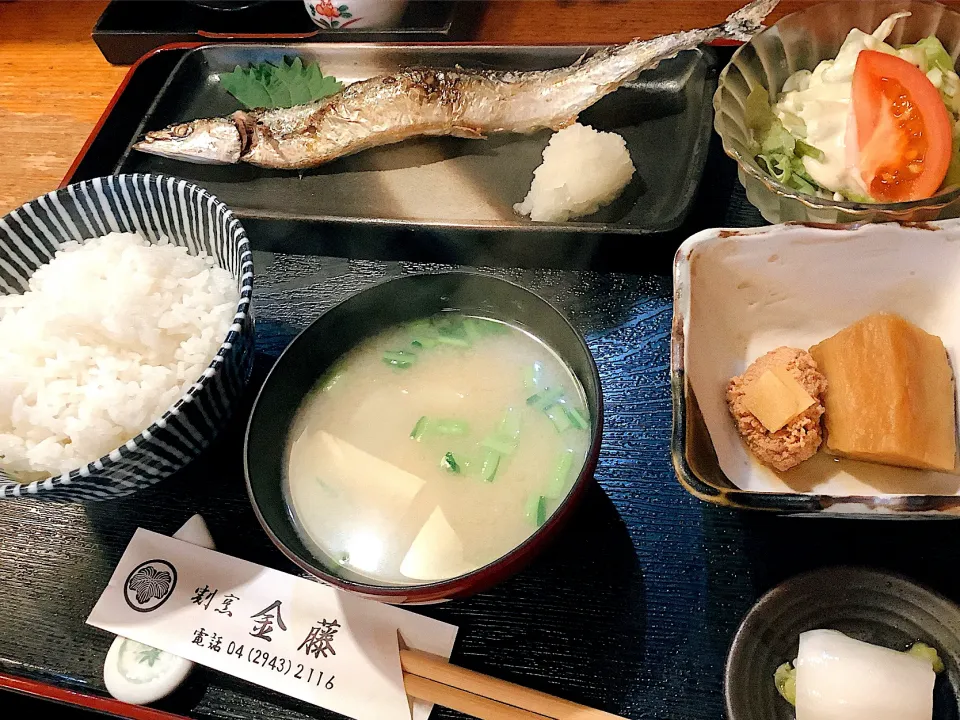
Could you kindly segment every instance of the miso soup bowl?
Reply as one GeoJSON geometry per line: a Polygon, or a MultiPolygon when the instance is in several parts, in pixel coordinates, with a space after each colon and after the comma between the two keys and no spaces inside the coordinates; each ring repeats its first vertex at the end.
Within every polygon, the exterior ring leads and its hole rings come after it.
{"type": "Polygon", "coordinates": [[[600,448],[603,414],[601,387],[597,366],[582,336],[559,310],[538,296],[514,283],[479,273],[449,272],[406,276],[381,283],[360,292],[327,311],[302,332],[282,354],[268,376],[256,400],[247,429],[245,444],[245,472],[249,496],[259,520],[271,540],[292,562],[325,583],[373,599],[395,604],[425,604],[467,596],[487,588],[514,574],[537,555],[568,518],[592,480],[600,448]],[[456,578],[415,585],[394,585],[345,577],[336,561],[315,556],[298,536],[283,490],[289,434],[300,405],[326,371],[344,354],[364,340],[394,326],[433,315],[446,309],[497,319],[528,330],[555,351],[575,375],[583,388],[591,420],[591,441],[583,467],[566,498],[541,527],[519,545],[486,566],[456,578]]]}

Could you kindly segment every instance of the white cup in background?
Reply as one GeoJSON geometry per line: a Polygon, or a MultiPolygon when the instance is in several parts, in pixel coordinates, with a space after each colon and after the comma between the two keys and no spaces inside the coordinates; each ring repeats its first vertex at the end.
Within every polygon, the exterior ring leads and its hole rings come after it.
{"type": "Polygon", "coordinates": [[[324,29],[343,29],[386,28],[397,27],[407,5],[407,0],[304,0],[305,7],[314,24],[324,29]]]}

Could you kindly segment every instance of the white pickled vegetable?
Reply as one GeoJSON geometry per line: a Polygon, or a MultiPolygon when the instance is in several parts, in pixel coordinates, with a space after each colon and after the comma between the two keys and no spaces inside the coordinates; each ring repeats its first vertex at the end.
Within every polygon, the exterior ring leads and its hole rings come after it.
{"type": "Polygon", "coordinates": [[[796,720],[931,720],[933,709],[933,690],[935,674],[929,661],[901,652],[859,641],[833,630],[815,630],[801,634],[796,667],[796,720]]]}

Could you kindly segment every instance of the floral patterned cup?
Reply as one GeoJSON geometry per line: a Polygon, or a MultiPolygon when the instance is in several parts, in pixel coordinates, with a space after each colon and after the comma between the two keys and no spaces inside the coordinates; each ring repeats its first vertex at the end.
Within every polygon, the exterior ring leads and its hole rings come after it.
{"type": "Polygon", "coordinates": [[[310,17],[317,26],[325,30],[356,28],[388,28],[397,26],[407,5],[407,0],[304,0],[304,4],[310,17]]]}

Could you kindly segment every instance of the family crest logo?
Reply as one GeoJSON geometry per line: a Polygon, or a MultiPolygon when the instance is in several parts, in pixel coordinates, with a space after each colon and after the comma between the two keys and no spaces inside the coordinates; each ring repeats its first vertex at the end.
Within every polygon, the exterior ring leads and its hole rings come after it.
{"type": "Polygon", "coordinates": [[[128,605],[137,612],[150,612],[162,606],[173,593],[177,582],[177,572],[174,566],[166,560],[155,559],[139,564],[128,576],[124,585],[124,597],[128,605]]]}

